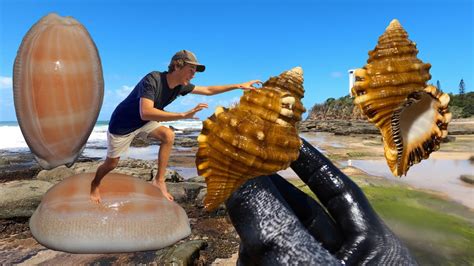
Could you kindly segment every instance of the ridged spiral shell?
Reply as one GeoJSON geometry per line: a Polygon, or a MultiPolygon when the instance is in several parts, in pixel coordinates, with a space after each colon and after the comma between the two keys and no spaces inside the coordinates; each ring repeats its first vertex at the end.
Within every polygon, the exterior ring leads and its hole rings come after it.
{"type": "Polygon", "coordinates": [[[247,180],[254,177],[273,173],[286,168],[298,157],[301,144],[296,127],[297,122],[301,121],[301,117],[305,110],[301,102],[304,94],[303,83],[303,71],[299,66],[267,80],[260,89],[245,92],[236,106],[228,109],[219,106],[213,115],[203,122],[203,129],[198,138],[199,148],[196,157],[196,164],[199,175],[204,176],[207,184],[207,194],[204,202],[206,209],[212,210],[227,199],[232,192],[247,180]]]}
{"type": "Polygon", "coordinates": [[[352,94],[355,95],[354,102],[368,118],[370,122],[374,123],[380,130],[383,137],[385,157],[392,172],[395,176],[405,175],[411,165],[429,157],[430,153],[438,149],[442,138],[447,137],[447,127],[452,115],[448,111],[449,96],[433,86],[427,86],[426,82],[431,78],[429,71],[431,65],[423,62],[417,58],[418,51],[415,43],[408,39],[408,34],[395,18],[379,38],[378,43],[373,51],[369,51],[369,59],[364,67],[355,71],[356,80],[352,89],[352,94]]]}

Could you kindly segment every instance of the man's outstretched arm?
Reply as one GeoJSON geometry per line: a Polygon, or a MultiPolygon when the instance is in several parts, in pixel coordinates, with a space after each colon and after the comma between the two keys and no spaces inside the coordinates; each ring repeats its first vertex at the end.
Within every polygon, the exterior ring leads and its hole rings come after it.
{"type": "Polygon", "coordinates": [[[142,120],[149,121],[173,121],[183,119],[190,119],[194,118],[196,113],[209,106],[205,103],[200,103],[196,105],[196,107],[186,112],[180,113],[169,112],[161,110],[154,108],[154,102],[147,98],[142,97],[140,100],[140,115],[142,120]]]}
{"type": "Polygon", "coordinates": [[[254,85],[258,84],[262,84],[260,80],[252,80],[250,81],[238,84],[221,85],[211,86],[195,86],[195,87],[191,93],[195,94],[206,95],[213,95],[229,91],[236,89],[250,90],[255,89],[254,85]]]}

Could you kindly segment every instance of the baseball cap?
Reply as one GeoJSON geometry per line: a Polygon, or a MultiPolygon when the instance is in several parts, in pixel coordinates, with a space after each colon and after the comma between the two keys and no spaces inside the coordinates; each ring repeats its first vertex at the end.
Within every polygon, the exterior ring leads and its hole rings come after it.
{"type": "Polygon", "coordinates": [[[197,60],[196,56],[191,51],[185,50],[181,50],[174,55],[171,60],[173,61],[176,60],[181,59],[186,63],[197,66],[196,67],[196,71],[199,72],[204,72],[205,68],[205,66],[200,64],[197,60]]]}

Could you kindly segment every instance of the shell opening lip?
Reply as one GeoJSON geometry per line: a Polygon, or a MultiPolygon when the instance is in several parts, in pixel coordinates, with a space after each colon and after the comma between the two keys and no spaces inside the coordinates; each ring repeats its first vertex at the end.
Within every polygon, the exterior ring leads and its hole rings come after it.
{"type": "Polygon", "coordinates": [[[398,175],[405,174],[411,165],[429,157],[429,154],[434,151],[439,144],[443,133],[439,129],[444,127],[444,116],[439,114],[438,109],[439,101],[430,93],[424,91],[420,91],[409,94],[407,100],[398,110],[394,111],[392,119],[392,126],[393,138],[396,145],[398,153],[397,158],[397,171],[398,175]]]}

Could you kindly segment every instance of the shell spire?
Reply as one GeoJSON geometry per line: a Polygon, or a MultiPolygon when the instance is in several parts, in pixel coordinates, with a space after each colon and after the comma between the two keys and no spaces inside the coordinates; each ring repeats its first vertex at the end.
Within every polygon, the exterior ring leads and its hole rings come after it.
{"type": "Polygon", "coordinates": [[[397,19],[393,19],[379,39],[375,49],[369,52],[369,57],[365,66],[355,71],[356,80],[352,89],[352,93],[355,97],[354,102],[361,110],[364,115],[379,128],[384,140],[384,155],[393,174],[397,176],[405,175],[410,166],[428,157],[430,153],[438,149],[442,138],[447,136],[447,126],[452,116],[448,111],[449,96],[433,86],[427,86],[426,82],[431,78],[429,70],[432,66],[428,63],[424,63],[415,56],[419,53],[415,43],[408,39],[408,35],[397,19]]]}
{"type": "Polygon", "coordinates": [[[261,89],[245,92],[236,106],[230,109],[218,107],[213,115],[203,122],[203,129],[198,137],[199,147],[196,156],[196,164],[199,175],[204,176],[207,184],[207,194],[204,202],[206,209],[210,210],[214,209],[227,199],[231,193],[247,180],[257,176],[271,174],[288,167],[292,161],[297,159],[301,143],[297,132],[296,126],[305,110],[301,102],[304,94],[303,81],[303,71],[299,66],[267,80],[261,89]]]}
{"type": "Polygon", "coordinates": [[[390,30],[398,28],[404,29],[403,28],[400,23],[397,19],[393,19],[387,27],[386,30],[390,30]]]}

